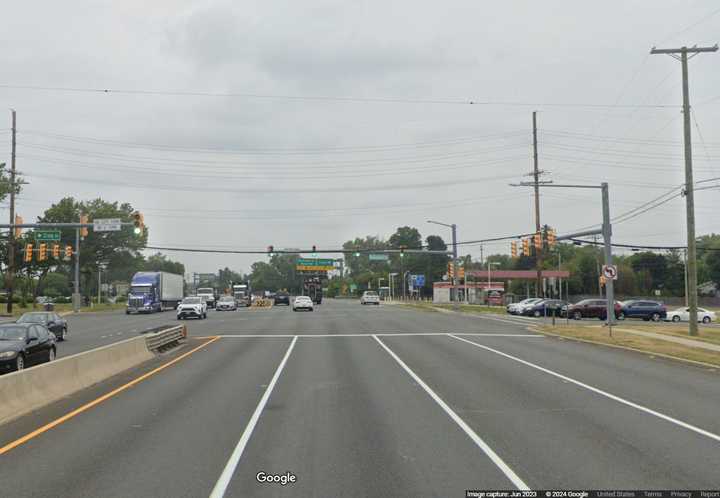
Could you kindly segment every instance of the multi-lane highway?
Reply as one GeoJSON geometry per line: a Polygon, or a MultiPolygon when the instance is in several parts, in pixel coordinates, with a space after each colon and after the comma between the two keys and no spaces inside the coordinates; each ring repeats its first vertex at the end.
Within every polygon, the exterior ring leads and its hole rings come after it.
{"type": "MultiPolygon", "coordinates": [[[[356,301],[327,301],[312,313],[295,313],[286,308],[210,313],[208,320],[187,322],[191,337],[182,348],[0,428],[0,480],[4,496],[169,496],[426,496],[461,497],[467,489],[558,488],[720,488],[720,376],[719,372],[626,351],[541,336],[528,331],[524,320],[424,312],[391,306],[363,307],[356,301]],[[289,475],[295,479],[287,484],[260,482],[264,475],[289,475]],[[144,379],[110,397],[97,398],[144,375],[144,379]]],[[[114,333],[135,334],[142,329],[174,320],[171,314],[127,317],[114,315],[77,317],[70,343],[99,344],[114,333]]]]}

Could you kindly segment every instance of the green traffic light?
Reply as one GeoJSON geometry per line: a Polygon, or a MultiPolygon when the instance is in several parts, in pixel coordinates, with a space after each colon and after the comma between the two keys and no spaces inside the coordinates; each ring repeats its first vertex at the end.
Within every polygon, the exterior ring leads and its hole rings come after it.
{"type": "Polygon", "coordinates": [[[134,229],[134,233],[137,235],[141,234],[142,230],[141,231],[140,227],[135,227],[134,229]]]}

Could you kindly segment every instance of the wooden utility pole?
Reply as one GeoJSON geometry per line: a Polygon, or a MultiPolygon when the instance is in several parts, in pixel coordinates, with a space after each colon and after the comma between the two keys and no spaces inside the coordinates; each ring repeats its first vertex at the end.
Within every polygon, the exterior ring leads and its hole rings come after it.
{"type": "MultiPolygon", "coordinates": [[[[11,161],[10,190],[10,224],[15,224],[15,202],[16,180],[16,114],[15,110],[11,110],[12,118],[11,161]]],[[[7,304],[7,313],[12,314],[14,288],[15,262],[15,228],[10,228],[8,238],[8,261],[7,284],[8,295],[7,304]]]]}
{"type": "MultiPolygon", "coordinates": [[[[533,171],[535,203],[535,216],[536,234],[539,234],[541,230],[540,217],[540,207],[539,178],[541,173],[538,167],[537,129],[536,114],[538,113],[534,110],[532,114],[533,130],[533,158],[534,166],[533,171]]],[[[543,249],[536,249],[536,296],[543,297],[542,274],[543,249]]]]}
{"type": "Polygon", "coordinates": [[[689,311],[689,335],[694,336],[698,335],[697,314],[697,261],[694,208],[694,184],[692,166],[691,131],[688,73],[688,53],[692,57],[703,52],[715,52],[719,49],[717,44],[712,47],[683,47],[675,49],[652,49],[650,54],[667,54],[681,61],[682,71],[683,101],[684,134],[685,181],[684,194],[686,199],[687,237],[687,284],[688,288],[687,299],[689,311]]]}

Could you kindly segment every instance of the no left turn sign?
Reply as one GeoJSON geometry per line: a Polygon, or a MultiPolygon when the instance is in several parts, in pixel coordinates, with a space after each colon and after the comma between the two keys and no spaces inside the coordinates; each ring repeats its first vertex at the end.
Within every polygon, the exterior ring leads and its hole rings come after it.
{"type": "Polygon", "coordinates": [[[602,273],[605,278],[608,279],[617,280],[617,266],[613,265],[603,265],[602,269],[602,273]]]}

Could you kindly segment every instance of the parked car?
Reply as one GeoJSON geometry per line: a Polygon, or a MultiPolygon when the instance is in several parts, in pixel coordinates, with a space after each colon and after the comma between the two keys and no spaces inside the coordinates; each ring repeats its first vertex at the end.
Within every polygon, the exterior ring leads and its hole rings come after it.
{"type": "MultiPolygon", "coordinates": [[[[668,312],[665,318],[666,321],[678,322],[683,321],[689,321],[689,308],[681,308],[668,312]]],[[[716,313],[702,308],[698,308],[698,321],[706,324],[717,321],[717,317],[716,313]]]]}
{"type": "Polygon", "coordinates": [[[379,305],[380,303],[380,297],[376,292],[372,291],[365,291],[362,296],[360,301],[362,305],[370,304],[379,305]]]}
{"type": "Polygon", "coordinates": [[[659,321],[667,316],[667,309],[663,304],[655,301],[639,300],[630,300],[624,302],[617,314],[618,320],[623,320],[626,318],[641,318],[646,321],[659,321]]]}
{"type": "Polygon", "coordinates": [[[507,305],[506,310],[509,314],[514,314],[512,315],[520,314],[523,308],[530,305],[534,304],[542,300],[541,298],[531,298],[507,305]]]}
{"type": "Polygon", "coordinates": [[[283,304],[289,306],[290,306],[290,297],[288,293],[286,292],[279,292],[275,294],[274,299],[274,305],[278,305],[283,304]]]}
{"type": "Polygon", "coordinates": [[[538,317],[547,316],[560,316],[561,310],[568,304],[564,301],[555,299],[545,299],[523,307],[522,310],[522,315],[538,317]]]}
{"type": "Polygon", "coordinates": [[[311,298],[307,296],[297,296],[294,301],[292,307],[293,311],[303,310],[314,311],[314,304],[311,298]]]}
{"type": "Polygon", "coordinates": [[[207,319],[207,304],[204,298],[200,296],[191,296],[183,299],[177,309],[177,320],[184,319],[189,317],[193,317],[201,319],[207,319]]]}
{"type": "MultiPolygon", "coordinates": [[[[578,320],[584,318],[598,318],[604,321],[607,317],[607,309],[606,311],[607,301],[604,299],[586,299],[574,304],[568,305],[566,313],[571,318],[578,320]]],[[[614,304],[614,308],[616,319],[621,309],[621,303],[616,301],[614,304]]]]}
{"type": "Polygon", "coordinates": [[[236,311],[237,309],[237,304],[236,299],[232,296],[221,296],[217,302],[216,307],[216,311],[225,311],[223,310],[236,311]]]}
{"type": "Polygon", "coordinates": [[[23,314],[17,321],[17,323],[38,323],[43,325],[56,336],[57,340],[64,341],[68,338],[68,326],[67,321],[54,312],[29,312],[23,314]]]}
{"type": "Polygon", "coordinates": [[[8,323],[0,325],[0,372],[17,371],[36,364],[52,361],[56,358],[55,336],[43,325],[36,323],[8,323]]]}

